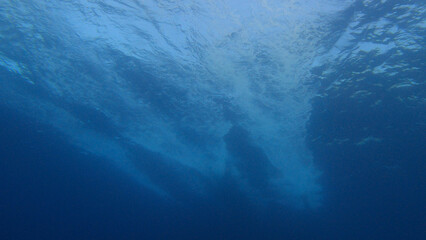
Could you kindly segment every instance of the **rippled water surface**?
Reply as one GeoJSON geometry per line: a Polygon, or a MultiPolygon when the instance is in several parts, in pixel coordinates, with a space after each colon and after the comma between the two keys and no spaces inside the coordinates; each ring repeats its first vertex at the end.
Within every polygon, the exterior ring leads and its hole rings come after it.
{"type": "Polygon", "coordinates": [[[5,239],[421,239],[425,238],[426,160],[426,89],[425,85],[426,7],[424,1],[358,0],[251,0],[247,1],[151,0],[60,1],[56,0],[5,0],[0,2],[0,160],[0,238],[5,239]]]}

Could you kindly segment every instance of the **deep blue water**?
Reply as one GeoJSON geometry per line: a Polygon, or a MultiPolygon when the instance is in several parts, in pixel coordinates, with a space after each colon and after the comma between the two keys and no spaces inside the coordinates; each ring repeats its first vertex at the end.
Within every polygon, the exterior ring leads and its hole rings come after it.
{"type": "Polygon", "coordinates": [[[422,1],[394,1],[390,0],[246,1],[233,0],[224,2],[192,1],[54,1],[8,0],[0,3],[0,239],[426,239],[426,47],[426,4],[422,1]]]}
{"type": "Polygon", "coordinates": [[[137,184],[124,174],[95,156],[85,154],[67,143],[54,129],[17,114],[6,108],[2,108],[2,130],[1,134],[2,156],[13,161],[2,161],[1,172],[1,187],[3,191],[1,202],[2,211],[1,234],[4,239],[162,239],[221,239],[238,238],[251,239],[288,237],[295,238],[314,238],[319,232],[317,224],[323,225],[315,214],[302,211],[292,211],[281,206],[270,206],[260,209],[251,203],[230,180],[225,179],[211,195],[209,199],[195,199],[177,203],[165,200],[137,184]],[[307,225],[313,232],[305,231],[307,225]]]}

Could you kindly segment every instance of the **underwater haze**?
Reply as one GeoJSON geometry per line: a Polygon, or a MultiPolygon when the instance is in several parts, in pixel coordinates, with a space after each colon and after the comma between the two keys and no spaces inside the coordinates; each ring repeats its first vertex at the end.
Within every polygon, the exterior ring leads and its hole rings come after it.
{"type": "Polygon", "coordinates": [[[426,3],[422,0],[51,0],[1,0],[0,5],[0,239],[295,239],[306,240],[327,239],[426,239],[426,3]]]}

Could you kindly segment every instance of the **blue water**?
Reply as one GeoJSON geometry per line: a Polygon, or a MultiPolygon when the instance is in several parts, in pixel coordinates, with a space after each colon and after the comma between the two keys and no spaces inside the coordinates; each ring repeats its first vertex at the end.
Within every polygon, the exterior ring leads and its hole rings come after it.
{"type": "Polygon", "coordinates": [[[245,1],[136,1],[124,0],[90,1],[5,0],[0,4],[0,239],[426,239],[426,85],[426,4],[422,1],[363,0],[245,1]]]}

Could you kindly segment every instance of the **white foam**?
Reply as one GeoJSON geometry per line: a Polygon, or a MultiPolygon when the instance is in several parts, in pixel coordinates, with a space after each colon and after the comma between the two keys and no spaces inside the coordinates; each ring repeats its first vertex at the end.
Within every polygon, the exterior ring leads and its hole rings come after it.
{"type": "MultiPolygon", "coordinates": [[[[304,143],[306,122],[311,108],[309,101],[316,94],[304,84],[317,52],[320,40],[327,32],[326,26],[336,13],[345,8],[351,1],[324,0],[294,1],[262,0],[240,1],[136,1],[129,3],[111,0],[102,2],[77,0],[64,2],[40,1],[38,12],[46,11],[57,29],[67,29],[58,33],[69,51],[81,53],[83,59],[89,59],[108,76],[97,80],[85,75],[67,82],[66,77],[43,79],[53,94],[65,96],[72,101],[98,108],[123,131],[123,136],[132,142],[161,153],[208,176],[225,172],[226,150],[221,139],[232,124],[221,115],[222,104],[209,100],[206,96],[221,96],[241,112],[244,117],[238,123],[249,130],[256,142],[266,152],[272,163],[285,174],[283,181],[277,180],[276,188],[287,196],[298,198],[302,195],[309,199],[311,205],[317,205],[319,187],[317,182],[318,172],[312,164],[312,157],[304,143]],[[175,100],[175,111],[184,111],[185,119],[178,120],[163,115],[148,101],[141,100],[126,85],[126,79],[114,72],[108,63],[110,55],[102,55],[104,49],[112,49],[139,60],[156,79],[152,79],[185,91],[188,98],[183,102],[175,100]],[[176,129],[181,126],[189,126],[218,141],[198,151],[190,144],[179,138],[176,129]],[[118,116],[122,113],[104,109],[102,100],[108,99],[110,95],[119,96],[122,102],[119,108],[136,113],[123,122],[118,116]],[[113,7],[105,9],[102,3],[113,7]]],[[[91,152],[119,160],[118,165],[131,169],[122,155],[123,150],[110,139],[102,139],[82,129],[70,129],[59,121],[54,125],[69,135],[77,145],[91,152]]],[[[61,72],[53,55],[51,61],[52,68],[45,69],[54,76],[61,72]]],[[[353,37],[345,34],[339,41],[340,47],[345,47],[353,37]]],[[[379,45],[373,47],[366,43],[359,48],[366,50],[371,49],[386,50],[385,46],[379,45]]],[[[66,66],[66,60],[59,66],[66,66]]]]}

